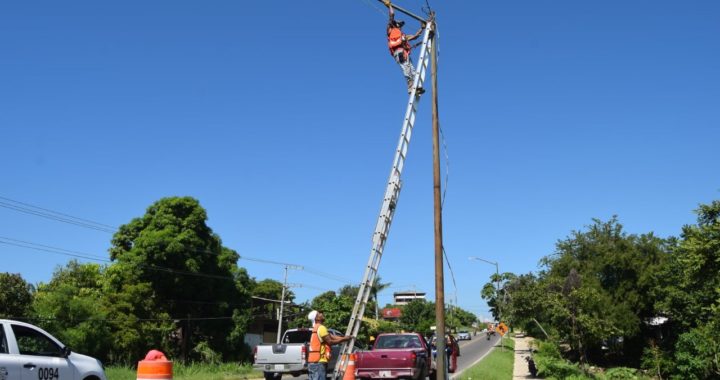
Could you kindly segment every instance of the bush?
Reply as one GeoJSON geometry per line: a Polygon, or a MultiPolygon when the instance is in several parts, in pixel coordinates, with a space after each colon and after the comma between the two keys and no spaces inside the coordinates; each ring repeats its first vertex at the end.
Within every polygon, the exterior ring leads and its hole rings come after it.
{"type": "Polygon", "coordinates": [[[543,341],[537,341],[536,339],[537,345],[537,351],[536,355],[551,358],[561,359],[562,358],[559,347],[554,343],[543,341]]]}
{"type": "Polygon", "coordinates": [[[615,367],[617,368],[612,368],[606,371],[604,378],[608,380],[635,380],[639,379],[639,377],[636,370],[632,368],[622,367],[615,367]]]}
{"type": "Polygon", "coordinates": [[[686,333],[681,334],[675,348],[675,368],[672,379],[703,379],[708,378],[712,375],[713,359],[713,351],[718,349],[714,346],[713,338],[705,334],[705,331],[700,328],[695,328],[686,333]]]}
{"type": "Polygon", "coordinates": [[[567,379],[573,377],[584,379],[587,378],[577,364],[571,363],[564,359],[540,355],[536,355],[534,358],[538,371],[538,375],[551,379],[567,379]]]}

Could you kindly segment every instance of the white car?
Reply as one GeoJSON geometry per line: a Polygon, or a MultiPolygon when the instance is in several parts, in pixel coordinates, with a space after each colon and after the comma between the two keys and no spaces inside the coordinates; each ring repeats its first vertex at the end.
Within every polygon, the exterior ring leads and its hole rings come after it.
{"type": "Polygon", "coordinates": [[[457,340],[470,340],[472,339],[471,335],[468,331],[462,330],[464,331],[460,331],[457,335],[457,340]]]}
{"type": "Polygon", "coordinates": [[[75,353],[51,335],[38,327],[27,323],[17,321],[0,319],[0,380],[106,380],[101,362],[95,358],[75,353]]]}

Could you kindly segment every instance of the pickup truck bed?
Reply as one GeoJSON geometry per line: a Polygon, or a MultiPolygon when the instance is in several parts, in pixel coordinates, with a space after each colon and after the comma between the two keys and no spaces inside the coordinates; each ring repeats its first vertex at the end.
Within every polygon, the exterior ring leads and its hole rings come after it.
{"type": "MultiPolygon", "coordinates": [[[[280,344],[263,344],[256,347],[254,353],[254,368],[263,372],[266,380],[279,380],[282,374],[290,374],[296,376],[307,372],[307,355],[309,348],[309,341],[312,333],[312,329],[304,328],[287,330],[283,336],[280,344]]],[[[333,370],[339,350],[339,346],[332,346],[332,353],[331,360],[328,364],[328,372],[333,370]]],[[[328,329],[330,334],[342,336],[343,334],[336,330],[328,329]]]]}

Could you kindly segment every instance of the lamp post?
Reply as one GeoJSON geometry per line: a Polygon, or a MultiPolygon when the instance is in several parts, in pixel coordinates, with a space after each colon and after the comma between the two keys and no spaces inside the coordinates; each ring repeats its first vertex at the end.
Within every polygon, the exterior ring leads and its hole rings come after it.
{"type": "MultiPolygon", "coordinates": [[[[494,261],[487,260],[479,257],[471,256],[467,259],[472,260],[481,261],[495,266],[496,270],[496,299],[498,311],[498,322],[502,322],[502,316],[500,304],[500,286],[499,267],[498,262],[494,261]]],[[[501,334],[501,350],[504,349],[503,338],[501,334]]]]}

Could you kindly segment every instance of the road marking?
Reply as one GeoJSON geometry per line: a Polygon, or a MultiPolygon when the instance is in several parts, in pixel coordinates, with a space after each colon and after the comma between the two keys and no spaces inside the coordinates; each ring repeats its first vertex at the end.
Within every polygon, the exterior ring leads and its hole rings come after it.
{"type": "Polygon", "coordinates": [[[493,345],[490,350],[489,350],[478,359],[470,365],[465,368],[461,371],[459,373],[453,374],[450,377],[451,380],[455,380],[455,379],[459,378],[460,375],[468,369],[473,367],[481,361],[494,350],[497,347],[494,343],[493,345]]]}

